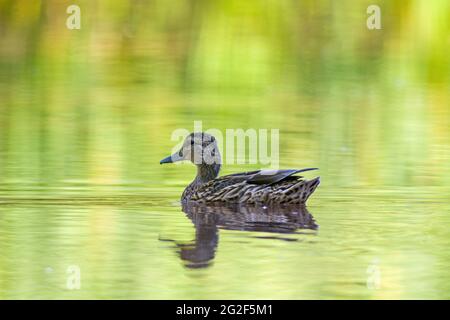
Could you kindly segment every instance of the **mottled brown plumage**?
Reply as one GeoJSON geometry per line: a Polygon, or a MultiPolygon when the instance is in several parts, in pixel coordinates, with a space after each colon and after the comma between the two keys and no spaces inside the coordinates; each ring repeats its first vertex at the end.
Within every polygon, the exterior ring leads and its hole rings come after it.
{"type": "Polygon", "coordinates": [[[260,170],[217,177],[220,170],[220,156],[215,138],[207,133],[191,133],[185,140],[180,151],[164,159],[160,163],[169,163],[184,160],[188,160],[197,165],[197,175],[193,182],[188,185],[181,196],[181,201],[193,201],[201,203],[215,203],[219,202],[230,203],[263,204],[269,205],[274,204],[304,204],[320,183],[319,177],[311,180],[303,180],[301,176],[294,176],[298,173],[316,169],[310,168],[298,170],[291,169],[285,170],[260,170]]]}

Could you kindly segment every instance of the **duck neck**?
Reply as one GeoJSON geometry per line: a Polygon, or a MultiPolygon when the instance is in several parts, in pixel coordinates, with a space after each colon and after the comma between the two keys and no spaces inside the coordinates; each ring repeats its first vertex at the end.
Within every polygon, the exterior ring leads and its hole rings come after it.
{"type": "Polygon", "coordinates": [[[214,164],[203,164],[197,165],[197,175],[194,181],[195,184],[202,184],[206,183],[211,180],[215,179],[218,176],[221,166],[218,162],[214,164]]]}

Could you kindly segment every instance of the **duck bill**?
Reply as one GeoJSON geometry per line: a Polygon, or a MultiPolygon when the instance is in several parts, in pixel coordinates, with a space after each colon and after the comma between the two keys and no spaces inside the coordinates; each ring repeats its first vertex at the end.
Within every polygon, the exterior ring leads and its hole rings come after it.
{"type": "Polygon", "coordinates": [[[160,164],[173,163],[173,162],[182,161],[183,159],[184,158],[180,157],[178,153],[176,153],[172,155],[165,158],[160,161],[160,164]]]}

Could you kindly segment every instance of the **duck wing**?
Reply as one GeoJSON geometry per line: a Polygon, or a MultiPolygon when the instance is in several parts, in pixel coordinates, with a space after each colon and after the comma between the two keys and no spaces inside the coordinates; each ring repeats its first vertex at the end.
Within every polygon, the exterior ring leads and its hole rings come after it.
{"type": "Polygon", "coordinates": [[[255,174],[249,179],[248,178],[247,183],[260,185],[265,184],[270,185],[282,181],[287,178],[297,173],[309,171],[313,170],[317,170],[319,168],[307,168],[303,169],[296,169],[274,170],[262,170],[255,174]]]}
{"type": "Polygon", "coordinates": [[[317,168],[307,168],[303,169],[295,169],[273,170],[259,170],[247,172],[232,174],[220,177],[220,179],[224,179],[232,181],[237,183],[238,182],[244,181],[250,184],[261,185],[265,184],[270,185],[281,181],[295,174],[306,171],[317,170],[317,168]]]}

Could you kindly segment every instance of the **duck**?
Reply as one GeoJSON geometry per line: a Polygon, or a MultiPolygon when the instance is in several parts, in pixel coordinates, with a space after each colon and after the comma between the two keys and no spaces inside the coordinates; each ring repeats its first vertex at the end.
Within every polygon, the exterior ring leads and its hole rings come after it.
{"type": "Polygon", "coordinates": [[[193,202],[207,204],[219,203],[238,204],[279,205],[304,205],[320,183],[320,177],[308,180],[296,174],[317,169],[317,168],[266,170],[258,170],[219,176],[222,162],[216,138],[206,132],[193,132],[186,137],[179,151],[161,160],[159,164],[166,164],[181,161],[191,161],[197,168],[197,173],[194,180],[184,189],[181,198],[181,202],[193,202]]]}

